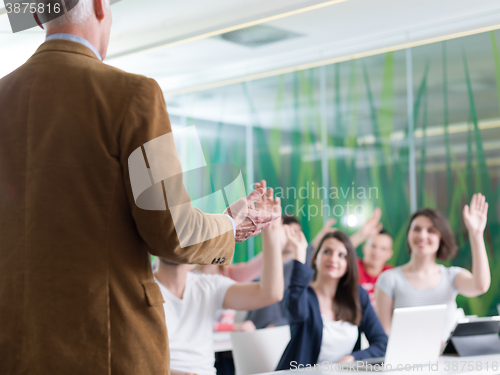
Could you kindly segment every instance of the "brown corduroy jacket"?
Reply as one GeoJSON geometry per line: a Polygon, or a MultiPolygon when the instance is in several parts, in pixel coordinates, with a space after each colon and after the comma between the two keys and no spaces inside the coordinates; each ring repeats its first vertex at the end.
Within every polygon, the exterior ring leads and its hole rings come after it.
{"type": "MultiPolygon", "coordinates": [[[[152,276],[149,252],[177,262],[208,264],[221,257],[230,262],[234,249],[234,237],[230,221],[223,215],[206,215],[195,209],[189,209],[187,227],[205,234],[224,233],[197,245],[181,248],[169,210],[151,211],[138,208],[135,203],[128,171],[128,156],[143,144],[172,131],[161,90],[154,80],[120,71],[103,63],[85,46],[67,40],[52,40],[44,43],[24,65],[0,80],[0,374],[89,374],[96,375],[119,374],[167,374],[169,361],[162,295],[152,276]]],[[[167,164],[178,169],[180,164],[173,149],[167,164]]],[[[180,183],[176,188],[181,196],[187,194],[180,183]]]]}

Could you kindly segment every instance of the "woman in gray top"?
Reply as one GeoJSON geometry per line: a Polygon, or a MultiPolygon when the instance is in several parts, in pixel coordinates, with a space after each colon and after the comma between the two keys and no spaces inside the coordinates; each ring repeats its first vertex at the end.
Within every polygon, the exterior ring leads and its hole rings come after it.
{"type": "Polygon", "coordinates": [[[472,255],[472,273],[465,269],[458,267],[447,267],[437,264],[436,260],[446,261],[455,255],[457,248],[450,226],[446,218],[438,211],[431,209],[421,209],[412,215],[407,232],[407,243],[411,258],[407,264],[384,272],[380,275],[376,284],[376,311],[387,334],[389,335],[392,319],[392,313],[395,308],[443,304],[448,305],[448,316],[443,332],[443,341],[447,338],[455,322],[457,304],[455,300],[458,293],[468,297],[475,297],[485,293],[489,288],[491,279],[489,265],[483,236],[487,220],[488,204],[482,194],[474,194],[471,201],[470,206],[465,206],[463,212],[463,219],[468,231],[472,255]]]}

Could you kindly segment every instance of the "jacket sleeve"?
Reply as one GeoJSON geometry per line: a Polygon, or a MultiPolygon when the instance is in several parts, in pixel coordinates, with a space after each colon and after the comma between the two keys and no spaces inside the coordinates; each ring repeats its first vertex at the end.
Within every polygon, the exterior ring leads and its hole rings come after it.
{"type": "Polygon", "coordinates": [[[363,312],[363,316],[361,324],[359,327],[360,332],[364,332],[370,345],[367,349],[353,352],[352,354],[356,360],[361,360],[371,358],[383,357],[385,355],[388,339],[382,326],[370,302],[368,294],[360,285],[359,288],[359,296],[361,305],[363,312]]]}
{"type": "Polygon", "coordinates": [[[144,78],[139,83],[129,103],[124,103],[125,111],[120,120],[121,125],[119,131],[120,161],[125,189],[128,197],[131,213],[139,234],[146,244],[150,253],[180,263],[211,264],[215,259],[226,258],[219,264],[230,264],[234,251],[235,240],[230,220],[224,215],[205,214],[201,211],[191,206],[191,202],[182,182],[182,169],[172,137],[166,136],[172,131],[162,91],[155,80],[144,78]],[[130,155],[135,152],[136,159],[141,163],[142,182],[152,185],[152,189],[156,189],[155,204],[160,203],[165,207],[161,210],[151,210],[139,208],[136,202],[140,197],[135,197],[130,177],[129,162],[130,155]],[[169,196],[166,192],[167,187],[165,181],[156,181],[153,175],[155,169],[175,177],[168,179],[168,191],[175,192],[175,201],[183,203],[181,218],[174,223],[173,218],[176,214],[169,205],[169,196]],[[167,147],[158,148],[163,157],[150,161],[145,144],[162,136],[170,141],[167,147]],[[183,238],[189,239],[182,248],[179,238],[179,230],[183,238]]]}
{"type": "Polygon", "coordinates": [[[309,244],[306,250],[306,264],[307,266],[311,266],[312,261],[312,257],[314,253],[315,248],[314,247],[312,244],[309,244]]]}
{"type": "Polygon", "coordinates": [[[307,289],[312,279],[314,272],[311,268],[293,259],[293,266],[290,284],[285,296],[285,306],[289,322],[292,323],[302,322],[307,320],[309,316],[308,294],[307,289]]]}

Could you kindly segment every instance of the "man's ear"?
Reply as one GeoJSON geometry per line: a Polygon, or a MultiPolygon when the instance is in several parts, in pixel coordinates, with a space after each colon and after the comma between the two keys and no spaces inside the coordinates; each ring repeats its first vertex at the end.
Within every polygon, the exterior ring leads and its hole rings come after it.
{"type": "Polygon", "coordinates": [[[108,0],[95,0],[93,1],[94,5],[94,10],[96,18],[100,21],[101,21],[104,19],[105,15],[105,6],[104,2],[108,0]]]}

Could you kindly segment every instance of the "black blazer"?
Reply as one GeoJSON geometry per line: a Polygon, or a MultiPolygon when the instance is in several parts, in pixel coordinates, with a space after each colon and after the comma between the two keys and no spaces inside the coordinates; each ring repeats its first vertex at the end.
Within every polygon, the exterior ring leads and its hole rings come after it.
{"type": "MultiPolygon", "coordinates": [[[[291,282],[285,296],[287,315],[290,323],[291,339],[285,350],[276,370],[286,370],[299,365],[316,364],[319,356],[322,340],[323,324],[317,297],[314,291],[309,285],[314,274],[313,269],[297,261],[294,261],[291,282]]],[[[364,332],[371,346],[364,350],[360,350],[360,338],[351,354],[357,360],[384,356],[388,340],[382,326],[371,305],[367,292],[359,285],[359,298],[363,313],[362,321],[358,328],[359,333],[364,332]]]]}

